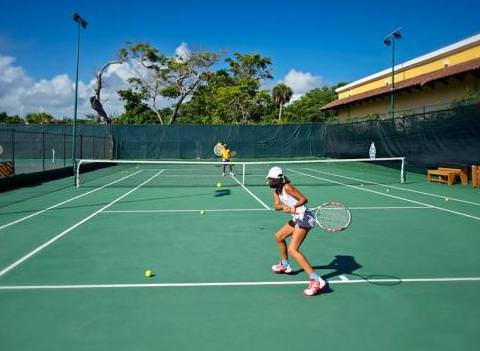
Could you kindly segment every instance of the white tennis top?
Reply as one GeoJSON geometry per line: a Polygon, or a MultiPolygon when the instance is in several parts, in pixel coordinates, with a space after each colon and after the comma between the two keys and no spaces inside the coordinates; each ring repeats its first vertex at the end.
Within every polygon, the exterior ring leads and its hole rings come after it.
{"type": "MultiPolygon", "coordinates": [[[[281,202],[290,207],[294,207],[294,205],[299,201],[296,199],[291,195],[287,193],[286,192],[284,188],[283,188],[281,193],[279,194],[279,198],[281,202]]],[[[293,219],[303,219],[306,209],[307,209],[305,205],[296,208],[296,214],[292,214],[293,219]]]]}

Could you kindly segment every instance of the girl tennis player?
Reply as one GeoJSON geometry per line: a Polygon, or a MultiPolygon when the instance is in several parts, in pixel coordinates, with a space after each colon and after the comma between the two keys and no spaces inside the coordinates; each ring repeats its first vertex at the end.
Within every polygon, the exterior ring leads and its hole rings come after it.
{"type": "Polygon", "coordinates": [[[289,179],[284,176],[281,167],[272,167],[268,173],[267,178],[269,186],[273,189],[274,201],[274,207],[276,211],[282,211],[292,214],[292,219],[277,231],[274,235],[278,245],[281,259],[277,265],[272,266],[272,272],[279,274],[292,274],[293,270],[288,261],[288,254],[295,259],[295,260],[309,276],[310,282],[308,286],[303,293],[307,296],[313,296],[319,293],[326,283],[314,270],[304,255],[299,250],[310,229],[315,226],[315,219],[314,215],[305,205],[308,200],[290,183],[289,179]],[[286,238],[292,236],[287,249],[286,238]]]}

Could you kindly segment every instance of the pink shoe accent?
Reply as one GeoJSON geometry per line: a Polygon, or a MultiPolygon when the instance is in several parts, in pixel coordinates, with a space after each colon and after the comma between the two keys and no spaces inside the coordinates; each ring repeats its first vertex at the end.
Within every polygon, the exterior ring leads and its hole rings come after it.
{"type": "Polygon", "coordinates": [[[283,266],[281,262],[281,261],[276,265],[272,266],[272,271],[277,274],[289,274],[293,273],[293,270],[291,266],[290,265],[286,266],[283,266]]]}
{"type": "Polygon", "coordinates": [[[319,281],[313,280],[315,279],[310,279],[310,282],[308,287],[304,290],[303,294],[306,296],[314,296],[318,294],[326,285],[326,282],[322,279],[319,281]]]}

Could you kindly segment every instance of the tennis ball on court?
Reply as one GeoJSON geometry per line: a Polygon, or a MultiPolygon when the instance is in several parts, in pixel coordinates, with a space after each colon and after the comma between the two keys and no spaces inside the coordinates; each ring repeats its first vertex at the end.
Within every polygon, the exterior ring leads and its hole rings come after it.
{"type": "Polygon", "coordinates": [[[389,192],[391,190],[387,188],[386,191],[387,192],[389,192]]]}
{"type": "Polygon", "coordinates": [[[449,201],[449,198],[447,197],[445,197],[445,201],[449,201]]]}
{"type": "Polygon", "coordinates": [[[145,270],[144,275],[145,273],[145,277],[149,278],[153,276],[153,272],[150,270],[145,270]]]}
{"type": "Polygon", "coordinates": [[[217,188],[221,188],[222,187],[222,183],[220,182],[219,181],[216,185],[217,188]]]}
{"type": "Polygon", "coordinates": [[[364,184],[361,184],[361,187],[364,187],[364,184]]]}
{"type": "Polygon", "coordinates": [[[202,209],[200,212],[201,215],[204,215],[205,213],[204,209],[203,211],[202,209]]]}

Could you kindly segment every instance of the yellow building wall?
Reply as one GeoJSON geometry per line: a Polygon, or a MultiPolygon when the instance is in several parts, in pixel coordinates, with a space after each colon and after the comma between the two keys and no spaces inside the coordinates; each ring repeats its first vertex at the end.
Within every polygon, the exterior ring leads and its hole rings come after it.
{"type": "MultiPolygon", "coordinates": [[[[422,112],[425,108],[428,110],[437,105],[448,105],[455,101],[463,100],[468,91],[480,91],[480,78],[470,74],[461,81],[453,78],[448,80],[448,85],[438,81],[432,86],[423,87],[421,91],[416,90],[408,92],[397,92],[395,96],[395,107],[396,115],[402,114],[403,109],[406,115],[415,112],[422,112]]],[[[339,120],[348,120],[365,117],[378,114],[381,115],[388,115],[390,107],[390,96],[387,95],[375,100],[368,100],[363,103],[355,104],[351,103],[348,107],[343,107],[337,110],[339,120]]]]}
{"type": "MultiPolygon", "coordinates": [[[[419,63],[419,65],[407,69],[403,71],[401,70],[395,73],[395,82],[399,82],[404,80],[413,78],[418,76],[445,68],[445,65],[452,66],[461,63],[469,61],[473,59],[480,58],[480,44],[478,45],[458,52],[445,55],[427,63],[419,63]]],[[[342,99],[351,96],[389,85],[391,82],[391,75],[387,75],[372,81],[339,93],[338,95],[338,99],[342,99]]]]}

